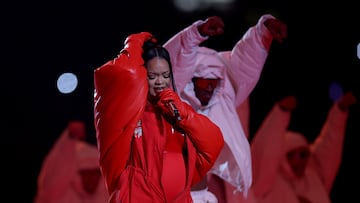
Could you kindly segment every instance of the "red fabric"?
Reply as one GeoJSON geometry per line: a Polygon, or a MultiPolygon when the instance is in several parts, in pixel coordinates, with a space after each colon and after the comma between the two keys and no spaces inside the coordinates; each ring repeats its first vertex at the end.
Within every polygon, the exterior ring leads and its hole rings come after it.
{"type": "Polygon", "coordinates": [[[177,152],[171,152],[167,151],[164,153],[163,160],[163,172],[161,180],[162,180],[162,184],[164,188],[166,199],[170,201],[174,199],[179,194],[184,190],[186,182],[186,171],[184,159],[181,153],[177,152]]]}
{"type": "MultiPolygon", "coordinates": [[[[175,171],[185,175],[185,182],[176,182],[177,186],[166,191],[167,197],[173,198],[175,192],[178,193],[175,199],[167,202],[181,203],[192,202],[190,194],[190,187],[205,176],[214,163],[224,143],[220,129],[206,117],[195,113],[188,104],[181,104],[187,113],[187,117],[176,124],[166,121],[159,110],[147,102],[148,87],[146,75],[146,70],[143,66],[141,44],[142,39],[138,40],[133,37],[146,38],[146,35],[136,35],[131,38],[130,44],[126,44],[124,49],[117,58],[107,63],[95,70],[94,75],[95,86],[94,105],[95,126],[97,135],[98,146],[100,151],[100,164],[102,172],[105,178],[110,197],[109,203],[146,202],[161,203],[165,202],[165,192],[162,187],[161,176],[169,163],[165,162],[165,166],[163,170],[163,155],[166,143],[166,137],[173,135],[172,125],[177,126],[187,134],[178,145],[169,144],[168,149],[184,149],[185,171],[180,169],[184,166],[177,167],[175,171]],[[181,186],[183,191],[177,191],[181,186]]],[[[178,139],[182,134],[174,131],[178,139]]]]}
{"type": "Polygon", "coordinates": [[[184,158],[182,154],[183,148],[185,141],[185,136],[177,133],[167,136],[165,147],[165,150],[163,154],[163,172],[161,180],[164,187],[166,198],[167,200],[171,200],[175,198],[177,194],[179,194],[185,187],[186,181],[186,173],[185,162],[184,158]]]}

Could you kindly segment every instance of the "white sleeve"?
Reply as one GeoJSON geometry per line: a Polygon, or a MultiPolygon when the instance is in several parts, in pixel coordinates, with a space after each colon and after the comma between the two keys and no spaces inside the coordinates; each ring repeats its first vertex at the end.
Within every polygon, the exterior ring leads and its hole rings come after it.
{"type": "Polygon", "coordinates": [[[334,103],[329,111],[325,122],[323,125],[319,135],[315,140],[311,146],[311,149],[313,153],[313,159],[311,160],[312,164],[316,167],[319,174],[322,178],[327,189],[330,192],[334,181],[338,172],[342,157],[343,151],[343,145],[345,134],[347,118],[348,118],[348,112],[341,111],[338,106],[338,103],[334,103]]]}
{"type": "Polygon", "coordinates": [[[207,37],[202,37],[198,31],[198,25],[204,22],[200,20],[195,22],[172,37],[163,45],[169,52],[173,69],[176,85],[178,90],[181,91],[185,88],[186,84],[190,81],[193,75],[195,68],[194,66],[196,58],[197,50],[199,48],[199,44],[209,38],[207,37]]]}
{"type": "Polygon", "coordinates": [[[253,168],[253,179],[254,179],[252,188],[254,193],[257,197],[261,197],[267,193],[271,188],[275,181],[275,178],[278,171],[285,152],[285,135],[290,121],[291,111],[283,111],[280,107],[278,103],[276,103],[264,120],[257,131],[252,140],[251,145],[253,168]]]}
{"type": "Polygon", "coordinates": [[[235,88],[235,96],[236,94],[235,104],[238,105],[242,103],[249,95],[256,85],[260,77],[263,68],[265,63],[268,56],[268,52],[270,48],[273,38],[270,32],[264,24],[264,21],[271,18],[275,18],[271,15],[267,14],[262,16],[258,21],[257,24],[249,28],[243,36],[235,45],[231,51],[221,52],[220,55],[224,62],[227,66],[227,71],[229,76],[232,83],[235,88]]]}
{"type": "Polygon", "coordinates": [[[38,183],[36,199],[35,203],[40,203],[53,202],[60,197],[63,193],[69,186],[71,181],[76,174],[75,151],[76,139],[70,139],[68,127],[62,133],[44,159],[38,178],[38,183]]]}

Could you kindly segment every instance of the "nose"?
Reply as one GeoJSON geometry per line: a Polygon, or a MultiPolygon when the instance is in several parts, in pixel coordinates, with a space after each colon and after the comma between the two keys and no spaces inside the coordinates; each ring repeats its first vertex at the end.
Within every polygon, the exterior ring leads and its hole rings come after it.
{"type": "Polygon", "coordinates": [[[162,84],[163,80],[162,77],[157,77],[155,81],[155,84],[162,84]]]}

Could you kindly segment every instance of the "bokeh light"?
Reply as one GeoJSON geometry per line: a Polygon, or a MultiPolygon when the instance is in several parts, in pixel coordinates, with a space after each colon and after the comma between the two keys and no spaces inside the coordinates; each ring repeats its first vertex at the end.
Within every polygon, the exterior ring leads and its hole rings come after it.
{"type": "Polygon", "coordinates": [[[62,74],[58,77],[57,84],[58,91],[59,91],[64,94],[68,94],[74,91],[76,88],[78,84],[78,80],[75,74],[67,72],[62,74]]]}
{"type": "Polygon", "coordinates": [[[338,100],[343,94],[343,90],[342,86],[338,83],[336,82],[332,82],[329,87],[329,95],[330,99],[334,102],[338,100]]]}
{"type": "Polygon", "coordinates": [[[209,8],[211,7],[217,10],[222,10],[233,3],[235,1],[233,0],[173,0],[173,2],[176,8],[181,11],[184,12],[191,12],[208,9],[209,8]]]}

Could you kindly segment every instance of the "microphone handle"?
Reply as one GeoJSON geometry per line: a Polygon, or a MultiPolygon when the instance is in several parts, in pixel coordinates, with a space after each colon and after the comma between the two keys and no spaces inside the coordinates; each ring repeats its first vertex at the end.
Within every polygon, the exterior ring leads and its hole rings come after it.
{"type": "Polygon", "coordinates": [[[179,122],[181,119],[179,111],[175,105],[171,102],[168,103],[173,112],[174,115],[179,122]]]}

